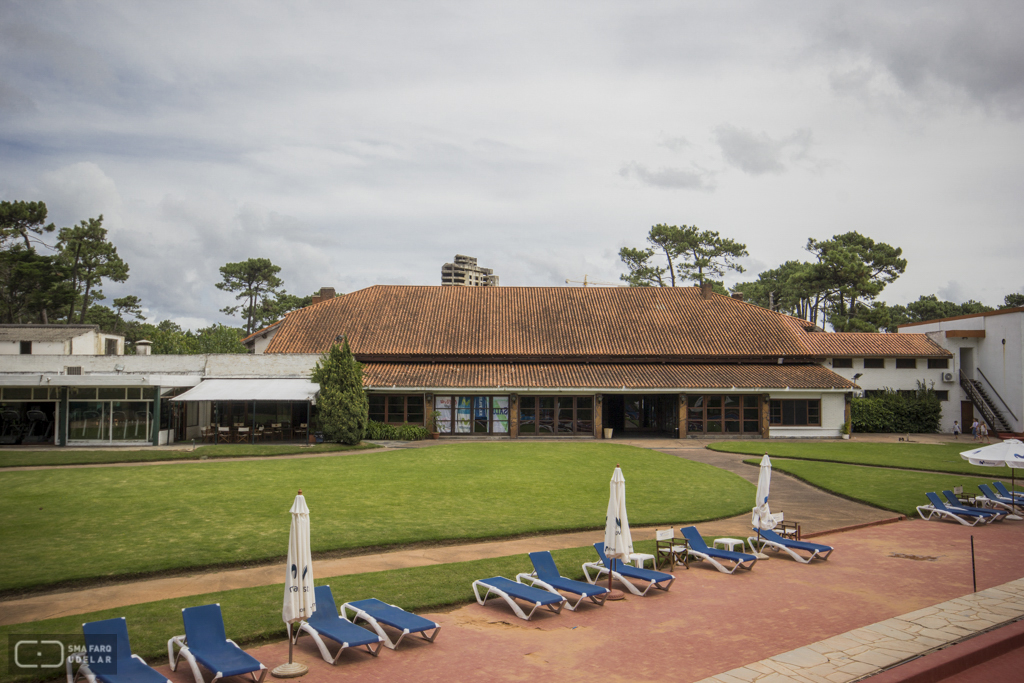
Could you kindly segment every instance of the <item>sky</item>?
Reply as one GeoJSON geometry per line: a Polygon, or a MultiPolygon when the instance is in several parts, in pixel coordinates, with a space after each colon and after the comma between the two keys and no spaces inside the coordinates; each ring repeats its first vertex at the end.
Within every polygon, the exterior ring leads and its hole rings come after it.
{"type": "Polygon", "coordinates": [[[909,268],[879,298],[894,305],[926,295],[998,305],[1008,292],[1024,292],[1024,40],[1024,2],[530,2],[266,2],[5,1],[0,16],[0,200],[44,201],[58,228],[100,215],[131,274],[127,282],[102,287],[108,298],[136,294],[150,319],[171,319],[186,327],[239,322],[218,312],[233,299],[215,287],[222,265],[260,256],[278,265],[288,293],[303,295],[329,285],[344,293],[376,284],[439,285],[441,266],[457,253],[475,256],[507,286],[567,286],[564,280],[619,282],[621,246],[640,247],[653,224],[696,225],[747,244],[746,272],[729,274],[727,286],[791,259],[810,260],[805,243],[854,230],[902,249],[909,268]]]}

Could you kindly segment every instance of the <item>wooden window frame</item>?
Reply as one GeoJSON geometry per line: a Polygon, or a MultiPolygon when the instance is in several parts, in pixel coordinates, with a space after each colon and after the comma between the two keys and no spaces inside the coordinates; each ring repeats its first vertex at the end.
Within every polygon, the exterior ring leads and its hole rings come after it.
{"type": "Polygon", "coordinates": [[[927,359],[927,369],[948,369],[949,365],[949,360],[945,358],[940,359],[927,359]]]}
{"type": "Polygon", "coordinates": [[[917,369],[917,358],[897,358],[895,361],[895,365],[896,369],[917,369]]]}
{"type": "Polygon", "coordinates": [[[399,394],[373,393],[368,396],[368,399],[383,399],[383,419],[379,420],[371,415],[369,419],[373,419],[384,424],[399,425],[410,424],[418,426],[425,426],[427,407],[426,402],[422,394],[399,394]],[[419,398],[422,402],[422,418],[418,421],[409,421],[409,398],[419,398]],[[392,422],[388,420],[391,415],[391,403],[394,398],[402,398],[402,418],[400,422],[392,422]]]}
{"type": "Polygon", "coordinates": [[[832,365],[833,368],[848,369],[853,369],[853,358],[833,358],[832,365]]]}
{"type": "Polygon", "coordinates": [[[776,427],[821,427],[821,399],[771,399],[769,407],[769,421],[771,426],[776,427]],[[804,403],[804,410],[805,422],[799,423],[795,421],[788,424],[784,422],[786,410],[785,404],[792,404],[795,417],[798,403],[804,403]],[[810,422],[812,403],[817,416],[817,422],[810,422]]]}
{"type": "Polygon", "coordinates": [[[866,369],[885,369],[885,358],[865,358],[863,367],[866,369]]]}

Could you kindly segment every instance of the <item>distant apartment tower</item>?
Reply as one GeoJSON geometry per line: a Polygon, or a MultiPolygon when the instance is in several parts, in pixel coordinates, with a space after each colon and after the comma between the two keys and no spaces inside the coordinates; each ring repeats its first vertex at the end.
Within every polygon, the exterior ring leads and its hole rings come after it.
{"type": "Polygon", "coordinates": [[[484,268],[477,266],[477,258],[463,255],[457,254],[453,263],[445,263],[442,268],[442,286],[499,286],[499,277],[493,274],[493,269],[484,268]]]}

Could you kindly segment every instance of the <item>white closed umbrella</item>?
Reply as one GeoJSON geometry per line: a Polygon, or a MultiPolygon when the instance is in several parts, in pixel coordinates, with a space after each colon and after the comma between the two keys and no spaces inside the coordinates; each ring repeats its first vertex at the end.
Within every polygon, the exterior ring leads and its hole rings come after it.
{"type": "Polygon", "coordinates": [[[288,626],[289,648],[289,662],[273,669],[271,673],[277,677],[298,677],[308,672],[308,667],[300,663],[294,663],[292,657],[292,623],[309,619],[316,608],[314,593],[314,581],[310,543],[310,530],[309,509],[300,489],[290,510],[291,520],[287,560],[282,617],[288,626]]]}
{"type": "MultiPolygon", "coordinates": [[[[764,454],[760,466],[755,502],[755,506],[752,510],[752,527],[757,530],[771,530],[777,525],[776,519],[772,516],[768,502],[770,491],[771,472],[772,468],[768,454],[764,454]]],[[[759,559],[768,559],[763,553],[757,552],[759,559]]]]}
{"type": "Polygon", "coordinates": [[[1024,469],[1024,443],[1016,439],[1009,439],[1004,441],[968,451],[961,452],[961,457],[968,461],[973,465],[992,467],[1000,467],[1005,466],[1011,468],[1011,491],[1015,484],[1015,469],[1024,469]]]}
{"type": "Polygon", "coordinates": [[[612,565],[609,569],[609,590],[611,599],[617,599],[622,596],[621,591],[613,591],[611,587],[612,573],[616,560],[628,562],[630,557],[633,553],[633,544],[630,531],[626,507],[625,482],[620,466],[616,465],[610,484],[610,494],[606,517],[606,525],[604,543],[606,555],[612,565]]]}

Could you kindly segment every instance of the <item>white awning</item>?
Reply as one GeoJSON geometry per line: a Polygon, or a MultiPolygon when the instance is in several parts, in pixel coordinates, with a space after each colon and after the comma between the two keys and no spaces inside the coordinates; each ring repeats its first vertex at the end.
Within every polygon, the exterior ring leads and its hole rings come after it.
{"type": "Polygon", "coordinates": [[[206,379],[194,388],[171,399],[173,401],[290,401],[305,402],[314,400],[319,388],[318,384],[305,379],[206,379]]]}

